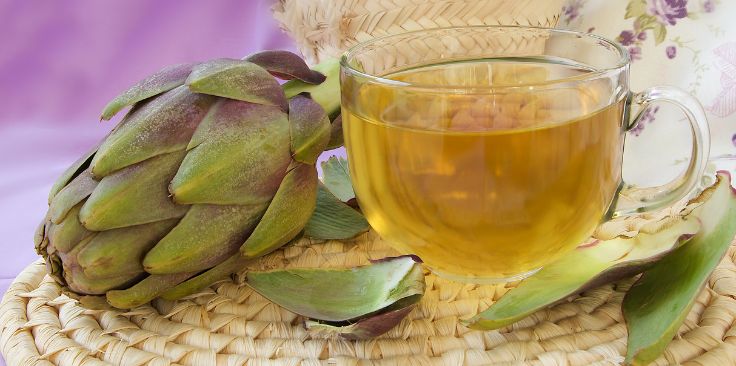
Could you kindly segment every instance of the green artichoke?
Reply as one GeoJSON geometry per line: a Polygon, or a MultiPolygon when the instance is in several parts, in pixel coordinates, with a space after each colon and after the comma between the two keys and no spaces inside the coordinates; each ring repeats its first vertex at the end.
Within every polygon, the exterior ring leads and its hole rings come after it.
{"type": "Polygon", "coordinates": [[[36,235],[36,249],[45,259],[51,275],[66,288],[79,295],[104,295],[109,304],[118,308],[130,308],[147,302],[157,297],[176,298],[190,294],[237,270],[250,260],[265,255],[297,237],[302,231],[315,210],[319,182],[315,165],[320,153],[341,143],[341,135],[332,136],[331,118],[339,113],[339,92],[336,61],[328,61],[311,70],[297,55],[282,51],[266,51],[242,59],[219,59],[197,64],[178,65],[166,68],[131,87],[106,106],[100,118],[108,120],[125,107],[131,106],[130,111],[101,143],[69,168],[55,184],[49,196],[49,210],[36,235]],[[281,85],[276,78],[294,79],[281,85]]]}

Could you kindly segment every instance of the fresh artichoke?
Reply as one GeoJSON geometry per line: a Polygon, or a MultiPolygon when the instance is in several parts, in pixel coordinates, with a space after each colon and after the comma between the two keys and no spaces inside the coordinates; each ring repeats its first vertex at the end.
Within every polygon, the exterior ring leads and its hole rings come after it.
{"type": "Polygon", "coordinates": [[[116,308],[131,308],[160,296],[175,298],[187,295],[241,268],[247,261],[265,255],[297,237],[303,230],[315,209],[319,182],[315,164],[321,152],[340,143],[341,136],[331,136],[331,120],[339,111],[339,93],[336,62],[330,61],[317,66],[324,74],[311,69],[297,55],[281,51],[267,51],[242,59],[221,59],[166,68],[131,87],[106,106],[100,118],[107,120],[127,106],[132,107],[125,117],[99,145],[70,167],[55,184],[49,196],[49,210],[36,235],[36,250],[45,258],[50,274],[61,284],[78,295],[105,295],[107,302],[116,308]],[[294,80],[281,85],[275,77],[294,80]]]}

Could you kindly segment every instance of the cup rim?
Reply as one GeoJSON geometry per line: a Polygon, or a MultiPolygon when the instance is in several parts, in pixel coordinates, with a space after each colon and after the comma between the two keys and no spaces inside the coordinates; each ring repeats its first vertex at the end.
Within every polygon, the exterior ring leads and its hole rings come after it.
{"type": "Polygon", "coordinates": [[[341,69],[353,75],[364,78],[372,82],[389,86],[431,91],[456,92],[465,93],[469,90],[490,90],[527,89],[531,88],[538,89],[545,89],[572,82],[582,82],[596,79],[621,70],[630,64],[630,56],[628,50],[620,44],[605,37],[596,34],[564,29],[519,25],[467,25],[463,26],[442,27],[417,30],[381,36],[353,45],[341,55],[340,60],[341,69]],[[465,29],[519,29],[548,31],[552,33],[572,35],[580,38],[584,37],[599,41],[615,49],[619,55],[618,59],[612,67],[596,68],[590,72],[579,75],[550,80],[543,82],[534,82],[510,85],[490,85],[468,86],[420,83],[401,81],[361,71],[349,65],[349,60],[356,52],[365,47],[378,42],[395,37],[411,34],[427,33],[451,30],[462,30],[465,29]]]}

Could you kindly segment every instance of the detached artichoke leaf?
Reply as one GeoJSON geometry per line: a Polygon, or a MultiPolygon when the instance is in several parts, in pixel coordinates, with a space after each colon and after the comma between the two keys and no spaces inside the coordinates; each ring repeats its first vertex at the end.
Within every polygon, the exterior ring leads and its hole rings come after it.
{"type": "Polygon", "coordinates": [[[245,60],[253,63],[265,69],[278,78],[285,80],[298,79],[309,84],[320,84],[326,79],[325,75],[309,68],[302,58],[292,52],[276,50],[269,50],[253,54],[245,58],[245,60]]]}
{"type": "MultiPolygon", "coordinates": [[[[315,334],[328,337],[335,334],[347,339],[370,339],[382,335],[397,325],[416,307],[412,304],[393,310],[382,311],[378,313],[359,320],[357,322],[344,325],[333,324],[311,320],[305,322],[306,328],[315,334]]],[[[412,297],[418,302],[422,297],[419,296],[412,297]]]]}
{"type": "Polygon", "coordinates": [[[693,306],[698,295],[704,287],[709,277],[727,251],[736,233],[736,192],[731,186],[729,173],[719,171],[716,184],[706,189],[695,201],[703,204],[694,209],[690,215],[701,222],[702,228],[690,242],[668,255],[643,274],[625,295],[622,306],[628,329],[628,339],[626,363],[633,365],[646,365],[658,358],[675,335],[693,306]]]}
{"type": "Polygon", "coordinates": [[[103,110],[100,118],[103,120],[109,120],[122,109],[128,106],[131,106],[138,102],[165,92],[184,84],[194,65],[192,64],[181,64],[177,65],[172,65],[165,68],[141,81],[118,96],[106,105],[103,110]]]}
{"type": "Polygon", "coordinates": [[[315,210],[304,228],[304,235],[316,239],[347,239],[352,238],[369,230],[370,226],[363,215],[334,196],[323,184],[319,184],[317,196],[317,202],[315,210]]]}
{"type": "Polygon", "coordinates": [[[684,217],[669,226],[653,233],[642,233],[632,238],[621,237],[608,240],[596,240],[589,244],[580,246],[557,261],[544,267],[537,273],[521,282],[517,287],[510,290],[486,310],[463,323],[474,329],[498,329],[511,324],[543,308],[563,300],[570,296],[591,288],[639,273],[677,248],[692,237],[701,227],[696,217],[684,217]]]}
{"type": "Polygon", "coordinates": [[[269,300],[297,314],[324,322],[329,322],[331,326],[342,326],[352,323],[354,327],[339,331],[357,337],[376,336],[396,325],[409,312],[401,310],[411,307],[419,301],[425,290],[424,274],[421,265],[410,255],[382,260],[365,266],[342,269],[329,269],[311,268],[264,271],[252,271],[247,273],[246,283],[256,291],[269,300]]]}
{"type": "Polygon", "coordinates": [[[288,107],[284,91],[277,81],[263,68],[249,61],[233,59],[216,59],[196,65],[186,80],[186,85],[194,92],[254,103],[276,106],[285,111],[288,107]]]}
{"type": "Polygon", "coordinates": [[[296,237],[303,229],[315,209],[317,192],[318,178],[315,166],[295,162],[292,169],[288,172],[265,213],[253,232],[241,246],[240,253],[247,258],[256,258],[272,252],[296,237]]]}
{"type": "Polygon", "coordinates": [[[315,164],[319,156],[327,147],[330,137],[330,121],[326,113],[322,107],[311,99],[301,95],[293,96],[289,101],[289,118],[292,156],[294,160],[307,164],[315,164]]]}
{"type": "Polygon", "coordinates": [[[92,161],[92,173],[98,179],[108,175],[118,170],[158,155],[179,151],[185,149],[200,122],[215,99],[211,96],[191,93],[186,86],[180,86],[164,93],[132,111],[126,116],[124,120],[104,141],[99,148],[92,161]]]}
{"type": "Polygon", "coordinates": [[[321,164],[323,175],[323,182],[332,194],[343,202],[347,202],[355,198],[355,193],[351,181],[348,163],[347,159],[336,156],[332,156],[321,164]]]}
{"type": "Polygon", "coordinates": [[[166,219],[182,217],[188,210],[189,206],[175,204],[169,196],[167,188],[186,152],[182,151],[160,155],[120,170],[102,179],[83,206],[79,214],[79,219],[88,230],[99,231],[148,223],[166,219]]]}

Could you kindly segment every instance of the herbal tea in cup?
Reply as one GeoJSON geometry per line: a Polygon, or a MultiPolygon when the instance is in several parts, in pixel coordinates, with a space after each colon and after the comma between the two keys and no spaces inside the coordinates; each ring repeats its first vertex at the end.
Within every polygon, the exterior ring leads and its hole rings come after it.
{"type": "Polygon", "coordinates": [[[565,31],[517,27],[464,27],[415,32],[378,39],[356,46],[342,58],[342,121],[353,183],[360,206],[374,229],[401,252],[418,255],[435,273],[452,279],[475,282],[496,282],[523,278],[586,240],[605,217],[659,207],[678,199],[690,190],[703,170],[708,143],[700,132],[707,127],[699,106],[691,97],[671,88],[654,88],[633,97],[628,90],[628,57],[622,48],[598,37],[565,31]],[[697,148],[690,169],[675,182],[652,194],[634,187],[624,187],[621,172],[629,103],[645,105],[651,100],[661,98],[684,107],[693,125],[697,148]]]}

